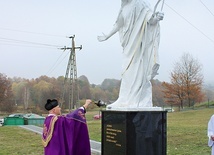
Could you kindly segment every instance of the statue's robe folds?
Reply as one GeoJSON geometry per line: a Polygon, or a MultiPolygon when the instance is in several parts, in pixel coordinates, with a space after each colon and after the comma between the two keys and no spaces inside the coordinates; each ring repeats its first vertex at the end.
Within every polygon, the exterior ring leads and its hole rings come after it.
{"type": "Polygon", "coordinates": [[[44,154],[47,155],[91,155],[90,147],[90,143],[87,125],[86,123],[85,114],[83,109],[80,108],[70,113],[65,116],[59,116],[51,115],[47,116],[44,122],[42,140],[44,148],[44,154]]]}
{"type": "Polygon", "coordinates": [[[149,23],[149,22],[152,17],[153,13],[145,3],[138,0],[133,0],[129,6],[124,7],[120,12],[117,20],[115,24],[118,24],[120,28],[119,31],[120,41],[123,48],[123,53],[122,76],[119,97],[115,102],[106,108],[113,109],[119,109],[124,107],[128,108],[151,107],[153,106],[152,101],[152,88],[150,80],[156,75],[159,68],[158,48],[159,46],[159,22],[153,24],[149,23]]]}

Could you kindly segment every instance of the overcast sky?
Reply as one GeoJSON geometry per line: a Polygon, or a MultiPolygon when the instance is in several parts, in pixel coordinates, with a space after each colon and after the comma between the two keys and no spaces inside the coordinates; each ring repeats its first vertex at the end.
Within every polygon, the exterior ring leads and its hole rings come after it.
{"type": "MultiPolygon", "coordinates": [[[[108,40],[104,42],[97,42],[97,36],[103,33],[108,33],[111,29],[117,17],[120,7],[120,0],[48,0],[0,0],[0,73],[4,73],[9,77],[20,77],[30,79],[39,77],[45,75],[52,77],[64,76],[66,71],[70,50],[65,51],[58,49],[65,46],[71,48],[71,41],[68,37],[75,34],[75,40],[76,46],[83,45],[82,51],[76,50],[77,66],[77,72],[78,76],[84,75],[88,77],[90,83],[99,84],[106,78],[121,79],[122,49],[119,42],[119,36],[116,34],[108,40]]],[[[161,23],[161,38],[159,50],[160,64],[159,75],[154,78],[169,82],[170,73],[173,68],[174,63],[179,60],[184,53],[189,53],[203,65],[203,69],[204,79],[206,83],[214,84],[214,73],[213,69],[214,63],[214,0],[189,0],[185,1],[175,0],[165,0],[163,11],[165,15],[164,19],[161,23]]],[[[153,8],[156,1],[152,0],[151,7],[153,8]]]]}

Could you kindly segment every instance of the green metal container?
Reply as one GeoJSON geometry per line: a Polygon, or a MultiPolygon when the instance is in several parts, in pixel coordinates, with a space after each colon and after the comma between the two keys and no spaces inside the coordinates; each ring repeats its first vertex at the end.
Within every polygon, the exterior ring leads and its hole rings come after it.
{"type": "Polygon", "coordinates": [[[43,125],[44,123],[44,118],[24,118],[24,124],[27,125],[43,125]]]}
{"type": "Polygon", "coordinates": [[[4,120],[4,125],[24,125],[24,118],[20,117],[5,117],[4,120]]]}

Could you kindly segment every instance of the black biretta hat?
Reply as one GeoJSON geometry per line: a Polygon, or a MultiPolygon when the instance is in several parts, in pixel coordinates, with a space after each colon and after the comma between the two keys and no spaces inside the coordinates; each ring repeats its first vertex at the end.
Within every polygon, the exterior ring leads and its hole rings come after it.
{"type": "Polygon", "coordinates": [[[49,111],[50,110],[57,106],[58,106],[58,101],[56,99],[50,100],[52,99],[48,99],[46,104],[45,105],[45,109],[49,111]]]}

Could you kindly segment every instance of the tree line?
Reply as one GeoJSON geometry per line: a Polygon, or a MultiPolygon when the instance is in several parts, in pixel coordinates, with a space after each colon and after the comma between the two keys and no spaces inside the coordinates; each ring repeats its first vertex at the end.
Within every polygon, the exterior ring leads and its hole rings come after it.
{"type": "MultiPolygon", "coordinates": [[[[195,104],[203,102],[208,100],[214,100],[213,98],[214,94],[213,90],[203,88],[203,74],[201,73],[202,67],[198,61],[188,54],[184,54],[179,62],[175,63],[174,68],[170,75],[170,82],[161,82],[158,80],[152,80],[151,82],[153,86],[153,106],[177,106],[181,108],[194,106],[195,104]]],[[[64,101],[65,103],[63,108],[68,108],[69,89],[70,85],[64,85],[64,76],[59,76],[58,78],[43,76],[33,79],[26,79],[18,77],[10,78],[0,72],[0,111],[4,111],[11,112],[15,110],[18,106],[22,106],[26,110],[44,110],[44,105],[47,99],[54,99],[52,98],[60,99],[64,91],[64,101]]],[[[120,80],[112,79],[106,79],[99,85],[94,84],[90,84],[86,76],[82,75],[77,79],[78,85],[79,101],[89,98],[95,101],[102,100],[107,103],[110,103],[116,100],[118,97],[120,85],[120,80]]]]}
{"type": "MultiPolygon", "coordinates": [[[[0,111],[6,111],[11,112],[15,110],[17,106],[23,106],[24,110],[31,109],[39,109],[44,110],[44,105],[47,99],[52,99],[54,98],[60,100],[62,95],[63,91],[65,91],[64,99],[65,105],[64,103],[64,108],[68,108],[68,102],[69,94],[68,90],[70,85],[68,84],[64,85],[64,77],[60,76],[57,78],[45,76],[42,76],[38,78],[29,80],[30,79],[19,78],[21,77],[8,78],[5,74],[0,73],[0,111]]],[[[82,76],[78,78],[78,84],[79,100],[84,100],[88,98],[92,99],[95,101],[102,100],[108,102],[116,100],[118,95],[119,90],[120,82],[119,80],[111,79],[105,79],[101,85],[90,84],[86,76],[82,76]]]]}

